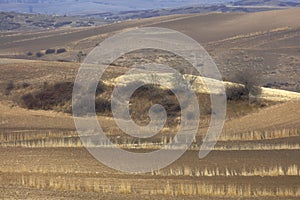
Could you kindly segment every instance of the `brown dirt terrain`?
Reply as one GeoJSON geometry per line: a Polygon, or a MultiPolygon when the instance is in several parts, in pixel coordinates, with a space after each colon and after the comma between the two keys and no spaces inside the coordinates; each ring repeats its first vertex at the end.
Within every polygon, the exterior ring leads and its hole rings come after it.
{"type": "Polygon", "coordinates": [[[298,28],[298,9],[290,9],[288,10],[246,14],[242,13],[221,13],[205,14],[183,15],[176,15],[129,21],[95,28],[83,28],[71,30],[60,30],[36,32],[21,34],[3,34],[1,40],[1,52],[12,52],[8,49],[15,49],[18,53],[17,48],[26,48],[25,51],[45,49],[57,46],[62,46],[72,42],[77,41],[97,35],[116,32],[124,29],[133,28],[141,26],[154,26],[174,29],[182,32],[190,36],[201,43],[216,41],[240,35],[244,35],[261,31],[268,31],[273,29],[285,27],[298,28]]]}
{"type": "Polygon", "coordinates": [[[215,60],[224,78],[228,80],[235,80],[234,74],[249,67],[255,72],[260,75],[260,83],[265,86],[290,90],[299,91],[299,66],[300,62],[299,53],[300,46],[299,41],[300,27],[297,19],[299,18],[299,9],[287,9],[289,10],[272,11],[256,13],[219,13],[165,16],[166,17],[157,17],[148,19],[134,20],[97,27],[88,28],[64,29],[19,33],[0,33],[0,54],[3,57],[13,57],[29,59],[59,60],[72,61],[76,61],[78,52],[81,51],[87,53],[106,38],[115,33],[124,30],[148,26],[171,28],[184,33],[193,38],[205,47],[215,60]],[[51,49],[65,48],[68,52],[61,54],[50,54],[37,59],[35,53],[51,49]],[[27,56],[27,52],[32,52],[33,56],[27,56]]]}
{"type": "Polygon", "coordinates": [[[1,165],[1,177],[2,183],[9,184],[9,187],[3,185],[4,192],[2,194],[4,198],[35,198],[39,195],[43,195],[47,200],[55,197],[68,198],[113,198],[120,199],[124,197],[132,199],[146,198],[151,199],[167,199],[171,198],[180,199],[216,199],[220,198],[237,199],[241,197],[245,199],[271,199],[275,195],[279,199],[287,198],[292,199],[298,196],[300,187],[298,179],[299,172],[297,167],[300,163],[295,163],[299,155],[298,151],[248,151],[213,152],[203,160],[198,160],[196,151],[189,151],[184,156],[169,167],[151,174],[141,175],[127,175],[111,170],[94,160],[84,149],[60,148],[26,149],[22,148],[2,148],[1,157],[5,160],[1,165]],[[24,191],[23,195],[15,191],[24,191]],[[18,166],[16,166],[15,160],[18,160],[18,166]]]}
{"type": "MultiPolygon", "coordinates": [[[[167,199],[171,198],[180,199],[221,199],[237,199],[242,196],[246,199],[274,199],[274,195],[279,199],[297,199],[300,188],[298,177],[300,173],[298,158],[300,137],[299,132],[294,136],[285,135],[280,139],[273,138],[265,139],[258,138],[251,141],[238,140],[234,142],[229,141],[219,142],[216,147],[216,151],[212,152],[207,158],[200,160],[197,156],[198,151],[189,151],[180,159],[165,169],[144,175],[130,175],[121,173],[108,168],[92,158],[86,150],[76,146],[72,147],[55,148],[55,144],[51,147],[46,148],[38,145],[33,148],[7,147],[1,149],[1,157],[3,161],[0,166],[1,185],[3,198],[12,199],[38,199],[40,194],[44,199],[67,198],[77,198],[86,199],[90,198],[133,199],[167,199]],[[243,148],[257,150],[238,151],[243,148]]],[[[72,118],[68,115],[51,111],[33,111],[15,107],[11,107],[6,103],[2,103],[0,107],[1,111],[1,132],[11,134],[15,133],[34,134],[43,131],[61,134],[60,139],[65,141],[64,137],[70,137],[62,133],[73,133],[74,127],[72,118]]],[[[284,104],[276,105],[242,117],[228,120],[225,126],[225,131],[230,133],[237,133],[241,135],[248,131],[257,130],[263,131],[284,128],[299,128],[299,112],[288,112],[292,108],[299,111],[300,102],[289,102],[284,104]],[[286,118],[280,117],[285,113],[286,118]]],[[[107,128],[113,124],[111,118],[98,118],[107,128]]],[[[37,134],[33,140],[38,142],[42,139],[37,134]]]]}
{"type": "MultiPolygon", "coordinates": [[[[52,110],[30,110],[19,107],[20,96],[29,92],[35,92],[59,82],[73,82],[80,63],[68,62],[57,62],[58,59],[74,60],[78,51],[82,49],[87,52],[109,35],[125,29],[146,26],[157,26],[170,28],[181,31],[204,44],[216,61],[226,79],[239,70],[248,67],[262,74],[263,84],[278,88],[296,90],[299,78],[299,44],[300,27],[298,22],[300,9],[244,14],[246,13],[215,13],[202,15],[181,15],[129,21],[96,28],[89,28],[18,33],[19,32],[0,33],[0,53],[2,57],[34,59],[36,60],[0,59],[0,99],[0,198],[7,199],[176,199],[252,199],[266,200],[300,199],[300,164],[299,160],[300,150],[300,102],[292,101],[274,105],[268,102],[257,106],[245,101],[228,101],[228,115],[224,130],[213,152],[201,161],[198,157],[198,152],[209,121],[206,117],[203,121],[202,128],[192,147],[177,161],[164,169],[141,175],[131,175],[110,169],[94,159],[82,146],[75,129],[72,115],[52,110]],[[33,56],[25,56],[28,51],[37,52],[49,48],[67,48],[67,52],[60,55],[46,55],[39,60],[33,56]]],[[[122,133],[115,129],[115,121],[109,116],[99,116],[99,122],[118,145],[131,151],[144,152],[135,148],[140,144],[133,140],[122,141],[122,133]]],[[[105,79],[108,80],[125,73],[130,62],[121,59],[120,66],[115,66],[105,74],[105,79]]],[[[170,128],[158,136],[159,146],[149,145],[147,151],[158,148],[173,137],[176,130],[170,128]]],[[[99,146],[104,151],[109,152],[107,147],[99,146]]]]}

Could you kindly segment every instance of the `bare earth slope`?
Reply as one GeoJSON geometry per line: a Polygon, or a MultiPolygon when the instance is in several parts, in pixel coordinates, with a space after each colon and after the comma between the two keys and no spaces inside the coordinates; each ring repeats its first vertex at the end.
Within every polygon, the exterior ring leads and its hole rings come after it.
{"type": "MultiPolygon", "coordinates": [[[[300,112],[300,101],[294,101],[272,106],[258,111],[242,117],[229,120],[225,123],[225,131],[237,132],[241,133],[251,131],[273,130],[287,128],[287,129],[292,128],[300,129],[300,112]]],[[[2,130],[58,130],[56,131],[63,130],[74,131],[75,128],[72,116],[65,114],[52,111],[38,111],[28,110],[17,107],[12,107],[10,103],[2,102],[0,105],[0,120],[2,130]]],[[[99,120],[103,120],[107,127],[111,123],[112,119],[105,117],[100,117],[99,120]]]]}
{"type": "Polygon", "coordinates": [[[218,13],[183,15],[176,15],[146,19],[128,21],[100,27],[73,29],[62,29],[45,31],[18,33],[0,33],[0,56],[5,57],[14,57],[28,59],[59,60],[76,61],[79,50],[87,53],[90,51],[102,41],[106,38],[119,31],[141,27],[149,26],[171,28],[182,32],[190,36],[203,45],[214,59],[218,66],[224,78],[228,80],[234,81],[234,74],[239,71],[242,71],[248,68],[258,74],[262,85],[264,86],[296,91],[300,88],[299,76],[300,64],[300,58],[299,54],[300,44],[300,26],[298,20],[300,18],[299,9],[286,9],[288,10],[273,11],[254,13],[218,13]],[[34,55],[38,52],[43,52],[50,48],[65,48],[68,52],[60,54],[50,54],[39,58],[34,55]],[[33,53],[33,55],[25,55],[29,52],[33,53]]]}
{"type": "MultiPolygon", "coordinates": [[[[0,59],[0,92],[0,198],[7,199],[159,199],[175,199],[212,200],[225,199],[273,200],[300,199],[300,163],[299,159],[300,147],[300,103],[292,101],[251,110],[242,116],[228,117],[224,130],[214,150],[205,158],[200,160],[198,156],[202,135],[198,136],[195,144],[178,160],[166,168],[146,174],[138,175],[125,174],[109,168],[97,161],[82,147],[74,128],[74,122],[70,115],[51,111],[29,110],[18,107],[12,100],[17,101],[21,92],[31,92],[37,89],[46,88],[53,83],[64,81],[73,82],[80,63],[68,62],[56,62],[60,59],[75,60],[79,50],[88,52],[109,35],[125,29],[147,26],[158,26],[171,28],[184,32],[203,44],[216,61],[223,75],[227,79],[237,71],[247,68],[262,75],[263,83],[269,87],[296,90],[299,79],[300,60],[299,49],[300,26],[298,21],[300,14],[299,9],[258,13],[223,13],[215,13],[204,15],[182,15],[130,21],[96,28],[72,29],[61,29],[48,31],[19,33],[15,32],[0,33],[0,55],[6,59],[0,59]],[[25,55],[28,51],[39,52],[49,48],[67,48],[67,53],[46,55],[40,58],[25,55]],[[35,61],[29,60],[8,59],[4,57],[35,59],[35,61]]],[[[145,151],[136,148],[140,141],[123,139],[115,129],[113,119],[109,117],[99,117],[100,123],[112,136],[114,142],[139,153],[145,151]]],[[[172,138],[175,131],[170,128],[156,140],[150,141],[156,144],[163,145],[172,138]]],[[[109,79],[122,73],[126,68],[126,60],[124,66],[115,68],[106,74],[109,79]]],[[[238,112],[250,107],[247,102],[241,105],[231,101],[231,108],[238,112]]],[[[101,143],[99,148],[109,154],[106,143],[101,143]]],[[[146,149],[158,148],[154,145],[146,149]]]]}
{"type": "Polygon", "coordinates": [[[253,130],[281,129],[284,128],[300,128],[300,100],[295,102],[290,102],[278,105],[272,106],[268,108],[262,110],[256,113],[250,114],[246,116],[226,122],[225,129],[234,131],[239,132],[245,132],[253,130]]]}
{"type": "Polygon", "coordinates": [[[10,35],[2,34],[1,41],[1,51],[3,52],[8,49],[15,48],[18,53],[17,48],[27,47],[27,50],[33,50],[44,49],[59,45],[62,46],[74,41],[101,34],[109,33],[129,28],[143,26],[155,26],[169,28],[181,31],[192,37],[199,42],[209,42],[227,38],[242,34],[246,34],[258,31],[265,31],[288,26],[294,28],[299,27],[298,19],[299,17],[299,9],[287,9],[289,10],[272,11],[256,13],[251,13],[247,14],[243,13],[221,13],[205,14],[183,15],[177,15],[161,17],[157,17],[149,19],[134,20],[95,28],[88,28],[69,30],[62,29],[62,30],[49,31],[33,33],[13,34],[10,35]]]}
{"type": "Polygon", "coordinates": [[[295,28],[299,28],[298,20],[300,15],[299,13],[299,9],[289,9],[287,10],[273,11],[253,13],[246,14],[246,13],[233,14],[231,13],[221,13],[202,15],[198,15],[192,16],[188,18],[175,20],[171,22],[159,22],[153,25],[156,26],[163,27],[177,30],[182,32],[190,36],[199,42],[202,43],[210,42],[224,39],[243,34],[247,34],[256,32],[261,31],[266,31],[271,30],[277,28],[289,26],[295,28]]]}

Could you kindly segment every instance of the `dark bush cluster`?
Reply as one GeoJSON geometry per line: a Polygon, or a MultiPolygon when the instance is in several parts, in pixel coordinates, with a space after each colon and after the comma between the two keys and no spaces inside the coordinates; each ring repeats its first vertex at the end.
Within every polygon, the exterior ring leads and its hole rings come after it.
{"type": "Polygon", "coordinates": [[[181,116],[181,108],[177,99],[174,93],[170,90],[164,90],[158,86],[152,85],[144,85],[136,90],[132,96],[130,103],[131,103],[130,110],[132,118],[138,123],[142,125],[146,125],[150,122],[149,111],[152,106],[156,104],[162,105],[166,111],[168,119],[167,120],[167,124],[170,126],[176,123],[175,119],[181,116]]]}
{"type": "MultiPolygon", "coordinates": [[[[28,93],[21,96],[21,105],[26,108],[31,109],[54,110],[66,112],[71,112],[71,105],[72,95],[74,83],[72,82],[58,82],[60,83],[50,84],[46,83],[38,90],[34,92],[28,93]]],[[[100,112],[104,112],[110,109],[110,102],[106,101],[103,99],[96,99],[96,110],[100,112]]],[[[102,94],[105,90],[105,86],[101,83],[97,85],[96,95],[102,94]]],[[[84,98],[80,98],[82,102],[78,102],[78,106],[84,106],[85,104],[84,98]]]]}
{"type": "MultiPolygon", "coordinates": [[[[172,126],[177,125],[180,121],[181,112],[189,107],[188,106],[190,96],[184,96],[183,105],[180,106],[179,102],[175,94],[170,90],[164,89],[156,85],[145,85],[136,89],[131,97],[129,102],[125,102],[122,98],[124,94],[120,94],[120,98],[116,98],[121,104],[121,105],[129,103],[130,115],[135,122],[141,125],[146,125],[150,122],[149,111],[152,106],[158,104],[163,106],[167,113],[167,126],[172,126]]],[[[21,97],[21,105],[26,108],[32,109],[55,110],[70,113],[72,112],[72,97],[74,82],[60,82],[53,84],[46,83],[37,90],[26,94],[21,97]]],[[[73,114],[82,115],[86,115],[91,114],[95,111],[100,114],[108,116],[112,116],[111,107],[111,94],[113,87],[104,84],[100,82],[96,89],[95,105],[88,97],[89,94],[95,95],[95,90],[86,86],[75,86],[78,87],[82,87],[86,88],[83,94],[78,94],[78,97],[74,98],[75,109],[81,111],[73,114]]],[[[210,96],[205,94],[199,94],[198,98],[201,114],[211,114],[210,96]]],[[[141,85],[137,83],[131,83],[120,89],[121,93],[128,91],[128,87],[135,87],[141,85]]],[[[193,118],[193,114],[194,110],[187,110],[190,118],[193,118]]]]}
{"type": "Polygon", "coordinates": [[[29,93],[22,96],[21,98],[23,106],[30,109],[39,109],[48,110],[53,109],[53,108],[58,106],[62,106],[67,102],[71,100],[73,87],[73,83],[69,82],[63,82],[61,83],[57,83],[52,85],[44,84],[43,88],[39,91],[33,93],[29,93]]]}
{"type": "Polygon", "coordinates": [[[37,52],[36,55],[36,57],[40,58],[41,57],[45,55],[41,52],[37,52]]]}
{"type": "Polygon", "coordinates": [[[61,49],[57,49],[56,53],[58,54],[65,53],[67,50],[64,48],[59,48],[61,49]]]}
{"type": "Polygon", "coordinates": [[[110,113],[111,111],[111,101],[103,98],[97,98],[95,104],[95,109],[97,113],[110,113]]]}
{"type": "MultiPolygon", "coordinates": [[[[35,55],[37,58],[40,58],[44,56],[44,54],[56,54],[54,53],[59,54],[64,53],[68,51],[64,48],[62,48],[55,50],[57,49],[49,48],[51,49],[47,49],[44,53],[42,52],[36,52],[35,55]]],[[[26,54],[27,56],[31,56],[34,54],[31,52],[27,52],[26,54]]]]}
{"type": "Polygon", "coordinates": [[[54,49],[47,49],[45,52],[45,54],[53,54],[57,51],[54,49]]]}
{"type": "Polygon", "coordinates": [[[226,90],[226,95],[228,100],[242,100],[246,98],[248,98],[248,91],[245,87],[239,86],[241,87],[227,87],[226,90]]]}
{"type": "Polygon", "coordinates": [[[7,83],[4,89],[4,94],[8,96],[15,87],[15,84],[11,81],[7,83]]]}
{"type": "Polygon", "coordinates": [[[54,25],[55,29],[56,28],[64,26],[71,24],[72,24],[72,21],[62,21],[64,22],[59,22],[54,25]]]}

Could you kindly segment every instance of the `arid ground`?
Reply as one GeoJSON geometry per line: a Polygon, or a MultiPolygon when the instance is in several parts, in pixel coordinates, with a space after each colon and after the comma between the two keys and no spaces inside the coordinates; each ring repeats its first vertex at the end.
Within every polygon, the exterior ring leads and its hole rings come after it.
{"type": "MultiPolygon", "coordinates": [[[[50,30],[18,32],[0,32],[0,71],[0,199],[166,199],[212,199],[253,199],[258,200],[289,199],[300,199],[300,40],[299,9],[284,10],[253,13],[219,13],[180,15],[131,20],[97,27],[81,28],[65,28],[50,30]],[[200,109],[202,113],[199,131],[190,149],[178,160],[166,168],[146,174],[127,174],[109,168],[94,159],[82,145],[75,128],[71,106],[73,84],[81,62],[89,52],[106,38],[121,31],[151,26],[168,28],[183,32],[202,44],[214,59],[226,83],[228,99],[227,114],[224,129],[213,151],[205,159],[199,159],[198,152],[210,121],[210,102],[206,95],[199,91],[198,97],[201,102],[200,109]],[[255,81],[255,88],[260,88],[260,94],[248,95],[247,83],[237,77],[245,73],[255,81]]],[[[129,54],[115,61],[105,74],[97,89],[96,98],[96,108],[99,122],[103,129],[114,143],[127,150],[138,152],[153,151],[173,139],[178,127],[178,109],[174,96],[161,88],[151,87],[143,88],[132,97],[132,115],[136,122],[142,124],[148,124],[147,111],[153,102],[163,99],[170,117],[166,126],[157,136],[141,142],[135,138],[129,138],[116,126],[110,110],[110,95],[117,77],[123,75],[135,61],[145,63],[152,61],[169,64],[185,74],[192,74],[182,63],[167,53],[149,51],[129,54]],[[148,94],[153,95],[151,100],[147,99],[148,94]]],[[[105,141],[96,147],[108,152],[109,148],[105,141]]],[[[195,75],[194,81],[202,78],[195,75]]]]}

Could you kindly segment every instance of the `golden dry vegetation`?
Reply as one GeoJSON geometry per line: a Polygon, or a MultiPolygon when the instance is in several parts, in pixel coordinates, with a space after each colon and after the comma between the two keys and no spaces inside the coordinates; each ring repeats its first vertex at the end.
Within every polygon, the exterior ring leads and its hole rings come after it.
{"type": "MultiPolygon", "coordinates": [[[[299,160],[300,144],[300,104],[297,88],[299,73],[299,9],[256,13],[223,13],[180,15],[128,21],[95,28],[70,29],[17,33],[0,33],[0,68],[1,72],[0,77],[0,152],[1,156],[0,171],[0,198],[7,199],[168,199],[253,199],[261,200],[286,199],[300,199],[300,164],[299,160]],[[213,151],[206,158],[199,160],[198,153],[210,121],[210,102],[203,86],[203,78],[193,75],[187,66],[170,59],[169,55],[161,52],[133,53],[120,58],[104,75],[104,81],[100,84],[98,97],[101,107],[107,106],[115,82],[128,70],[133,58],[139,60],[138,56],[143,56],[142,61],[146,63],[152,60],[168,64],[184,72],[186,78],[194,81],[194,86],[198,91],[198,97],[202,102],[202,112],[200,128],[190,149],[178,160],[166,168],[146,174],[126,174],[109,168],[94,159],[83,147],[76,131],[70,109],[72,85],[80,64],[76,60],[76,56],[79,51],[88,52],[105,38],[119,31],[144,26],[157,26],[171,28],[185,33],[204,44],[215,60],[226,80],[227,89],[242,91],[242,95],[228,99],[227,117],[223,131],[213,151]],[[249,100],[246,94],[244,85],[236,83],[232,75],[248,67],[258,74],[262,74],[260,86],[264,86],[260,94],[249,100]],[[50,48],[66,48],[67,53],[46,55],[40,58],[25,55],[29,52],[42,52],[50,48]]],[[[137,92],[132,100],[135,119],[137,123],[148,123],[147,112],[154,100],[168,100],[171,117],[169,122],[159,134],[147,140],[141,140],[127,136],[116,125],[108,108],[98,112],[98,121],[111,140],[121,148],[138,152],[150,151],[160,148],[171,140],[177,140],[175,135],[178,129],[178,110],[173,109],[176,104],[174,95],[169,95],[168,91],[158,87],[152,87],[137,92]],[[157,94],[156,99],[148,100],[145,94],[157,94]]],[[[110,148],[105,140],[93,145],[108,153],[110,148]]]]}

